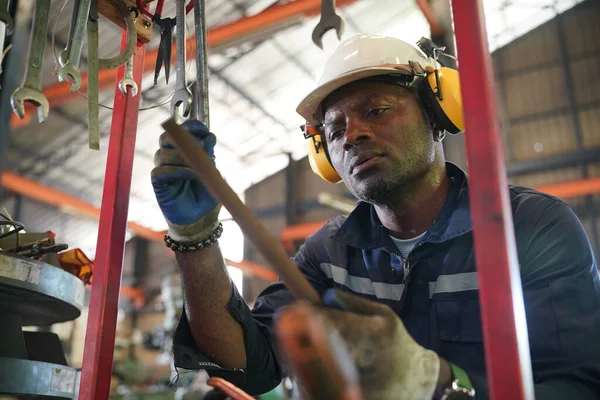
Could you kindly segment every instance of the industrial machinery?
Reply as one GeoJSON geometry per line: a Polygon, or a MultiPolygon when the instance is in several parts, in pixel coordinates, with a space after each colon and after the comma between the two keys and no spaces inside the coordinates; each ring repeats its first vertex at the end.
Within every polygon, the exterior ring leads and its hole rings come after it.
{"type": "Polygon", "coordinates": [[[74,398],[77,390],[78,371],[69,366],[58,336],[49,329],[52,324],[74,320],[79,317],[84,304],[85,284],[79,277],[61,268],[57,252],[66,249],[67,244],[55,244],[53,232],[39,233],[20,233],[24,225],[8,219],[1,222],[0,228],[6,228],[0,235],[0,327],[0,393],[14,395],[37,395],[49,398],[74,398]]]}

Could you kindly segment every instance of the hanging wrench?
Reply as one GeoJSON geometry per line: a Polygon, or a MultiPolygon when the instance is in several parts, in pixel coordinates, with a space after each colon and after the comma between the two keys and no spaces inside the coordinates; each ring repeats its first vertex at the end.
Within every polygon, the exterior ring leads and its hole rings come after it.
{"type": "Polygon", "coordinates": [[[192,95],[187,86],[185,70],[186,62],[185,19],[185,0],[176,0],[176,85],[176,90],[171,101],[171,115],[175,117],[178,106],[182,106],[182,110],[181,114],[185,117],[188,116],[192,101],[192,95]]]}
{"type": "Polygon", "coordinates": [[[209,119],[208,79],[208,67],[207,54],[206,31],[205,0],[193,0],[194,10],[196,48],[196,77],[194,93],[195,99],[195,104],[191,107],[195,109],[195,119],[198,119],[206,125],[210,130],[209,119]]]}
{"type": "Polygon", "coordinates": [[[344,21],[335,11],[335,0],[321,0],[321,18],[317,25],[312,32],[312,40],[319,48],[323,49],[322,38],[326,32],[332,29],[335,29],[337,34],[338,39],[340,39],[344,31],[344,21]]]}
{"type": "Polygon", "coordinates": [[[125,65],[125,71],[124,76],[119,82],[119,87],[122,93],[126,96],[129,88],[131,92],[131,96],[134,97],[138,94],[138,86],[133,77],[133,66],[134,56],[132,56],[125,65]]]}
{"type": "Polygon", "coordinates": [[[92,0],[91,3],[87,28],[88,67],[88,82],[87,86],[88,104],[88,145],[90,149],[99,150],[100,140],[99,108],[99,29],[98,0],[92,0]]]}
{"type": "MultiPolygon", "coordinates": [[[[129,87],[132,97],[136,96],[138,92],[138,86],[133,77],[133,68],[134,56],[133,53],[125,64],[125,69],[123,78],[119,82],[118,84],[121,91],[124,96],[128,96],[127,95],[129,87]]],[[[136,15],[133,19],[134,24],[136,23],[140,13],[136,13],[136,15]]]]}
{"type": "Polygon", "coordinates": [[[79,69],[80,62],[84,38],[86,34],[86,28],[91,4],[91,0],[75,0],[71,22],[70,35],[67,47],[61,55],[60,62],[62,64],[58,71],[58,77],[59,81],[63,82],[71,79],[71,91],[79,90],[81,83],[81,75],[79,69]]]}
{"type": "Polygon", "coordinates": [[[38,121],[41,123],[47,119],[49,112],[49,102],[42,92],[41,81],[41,74],[43,63],[46,38],[49,22],[50,0],[37,0],[35,4],[32,31],[30,39],[28,59],[23,83],[13,93],[11,97],[11,105],[15,113],[22,119],[25,117],[25,102],[33,103],[37,107],[38,113],[38,121]]]}

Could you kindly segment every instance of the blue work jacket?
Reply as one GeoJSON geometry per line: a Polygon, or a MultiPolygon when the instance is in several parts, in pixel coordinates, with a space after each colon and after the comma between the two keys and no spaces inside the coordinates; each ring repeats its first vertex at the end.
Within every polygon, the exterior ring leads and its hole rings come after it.
{"type": "MultiPolygon", "coordinates": [[[[298,267],[320,294],[330,288],[337,288],[389,305],[401,318],[408,331],[418,343],[466,370],[475,386],[478,399],[488,399],[477,273],[475,264],[467,182],[464,172],[452,164],[447,164],[447,171],[452,183],[450,192],[439,216],[421,241],[404,260],[369,203],[360,203],[348,217],[336,217],[307,239],[293,260],[298,267]]],[[[580,222],[569,206],[559,199],[524,187],[510,186],[510,194],[526,313],[536,396],[539,400],[600,399],[600,279],[590,243],[580,222]]],[[[242,372],[223,369],[198,352],[191,337],[184,312],[174,342],[175,366],[191,369],[205,369],[212,375],[225,377],[252,394],[266,392],[278,384],[285,372],[277,357],[272,328],[274,311],[295,299],[282,283],[273,283],[262,292],[251,311],[234,288],[230,311],[243,327],[247,357],[247,368],[242,372]]]]}

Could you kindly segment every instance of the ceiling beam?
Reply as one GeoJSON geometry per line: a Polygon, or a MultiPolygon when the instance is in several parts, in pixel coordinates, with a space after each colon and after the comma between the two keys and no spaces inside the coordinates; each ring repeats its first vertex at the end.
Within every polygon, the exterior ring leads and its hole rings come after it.
{"type": "MultiPolygon", "coordinates": [[[[275,32],[295,24],[304,18],[316,15],[320,12],[321,0],[295,0],[284,4],[271,7],[264,11],[252,16],[242,18],[234,22],[207,31],[207,43],[209,50],[238,44],[244,41],[251,41],[263,35],[265,31],[275,32]]],[[[71,91],[69,83],[61,82],[46,87],[43,91],[52,109],[69,101],[80,97],[78,91],[71,91]]],[[[104,90],[114,86],[117,78],[118,69],[99,70],[99,89],[104,90]]],[[[154,71],[155,62],[158,52],[158,48],[147,52],[144,62],[144,74],[154,71]]],[[[14,114],[11,120],[11,127],[14,129],[28,124],[32,119],[34,108],[32,105],[26,113],[26,118],[21,120],[14,114]]],[[[358,0],[338,0],[336,6],[340,8],[352,4],[358,0]]],[[[87,74],[83,73],[80,90],[84,92],[87,87],[87,74]]],[[[195,47],[195,37],[191,36],[187,41],[187,46],[195,47]]],[[[176,60],[176,46],[172,46],[173,50],[172,61],[176,60]]],[[[195,52],[187,52],[188,59],[193,59],[195,52]]]]}

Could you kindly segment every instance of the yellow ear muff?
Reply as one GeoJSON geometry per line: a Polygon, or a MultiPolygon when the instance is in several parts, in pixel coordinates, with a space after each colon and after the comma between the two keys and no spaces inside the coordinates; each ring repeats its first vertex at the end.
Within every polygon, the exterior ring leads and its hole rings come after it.
{"type": "Polygon", "coordinates": [[[461,94],[459,74],[457,70],[446,67],[443,67],[438,70],[437,79],[435,72],[429,73],[427,77],[428,88],[428,99],[434,113],[436,120],[440,127],[452,134],[463,132],[465,128],[461,94]],[[441,91],[441,100],[440,97],[440,89],[441,91]]]}
{"type": "Polygon", "coordinates": [[[317,134],[312,136],[307,139],[308,149],[308,159],[312,170],[324,180],[330,183],[339,183],[342,179],[331,164],[325,150],[322,136],[317,134]]]}

